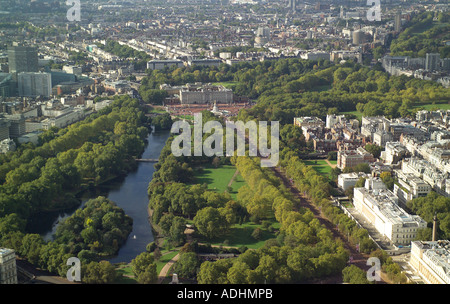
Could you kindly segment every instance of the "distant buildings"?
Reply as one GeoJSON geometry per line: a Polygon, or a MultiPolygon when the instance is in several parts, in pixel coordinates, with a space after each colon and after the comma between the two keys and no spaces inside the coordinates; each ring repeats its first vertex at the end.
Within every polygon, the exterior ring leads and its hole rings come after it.
{"type": "Polygon", "coordinates": [[[147,63],[147,69],[156,70],[161,70],[165,68],[166,67],[170,67],[175,65],[177,67],[183,67],[184,65],[183,61],[179,60],[152,60],[148,62],[147,63]]]}
{"type": "Polygon", "coordinates": [[[17,276],[17,271],[15,254],[14,250],[6,248],[0,248],[0,284],[16,284],[18,283],[17,276]]]}
{"type": "Polygon", "coordinates": [[[411,251],[410,264],[428,284],[450,284],[450,242],[447,240],[439,240],[437,241],[413,241],[411,245],[411,251]]]}
{"type": "Polygon", "coordinates": [[[425,70],[430,71],[434,71],[439,69],[440,65],[440,54],[438,53],[427,53],[425,59],[425,70]]]}
{"type": "Polygon", "coordinates": [[[395,32],[399,33],[401,30],[402,22],[401,15],[402,14],[398,13],[395,15],[394,24],[394,28],[395,32]]]}

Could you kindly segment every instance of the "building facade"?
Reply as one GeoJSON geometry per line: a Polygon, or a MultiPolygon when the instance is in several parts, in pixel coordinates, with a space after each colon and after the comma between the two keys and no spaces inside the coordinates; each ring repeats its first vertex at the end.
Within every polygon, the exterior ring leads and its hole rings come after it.
{"type": "Polygon", "coordinates": [[[30,97],[42,96],[46,97],[50,97],[52,94],[52,89],[51,74],[49,73],[22,72],[18,74],[18,82],[19,96],[30,97]]]}
{"type": "Polygon", "coordinates": [[[413,241],[411,245],[411,251],[410,264],[428,284],[450,284],[450,241],[446,240],[439,240],[437,241],[413,241]]]}
{"type": "Polygon", "coordinates": [[[18,283],[17,278],[17,271],[15,254],[14,250],[6,248],[0,248],[0,284],[16,284],[18,283]]]}
{"type": "Polygon", "coordinates": [[[418,229],[422,229],[427,227],[427,223],[423,219],[416,215],[411,215],[398,206],[398,198],[391,191],[387,190],[380,178],[370,178],[366,180],[366,184],[364,188],[354,188],[354,194],[353,203],[355,207],[370,223],[374,225],[378,232],[388,238],[395,246],[409,246],[411,241],[415,240],[418,229]]]}

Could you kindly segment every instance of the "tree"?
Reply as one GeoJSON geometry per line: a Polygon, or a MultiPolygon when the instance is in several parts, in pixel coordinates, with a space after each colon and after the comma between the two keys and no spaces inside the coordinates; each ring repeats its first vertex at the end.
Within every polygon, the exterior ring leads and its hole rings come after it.
{"type": "Polygon", "coordinates": [[[225,217],[216,209],[212,207],[205,207],[197,212],[197,214],[193,219],[195,227],[199,233],[210,239],[224,235],[228,230],[229,226],[227,221],[225,217]]]}
{"type": "Polygon", "coordinates": [[[342,270],[343,280],[344,282],[352,284],[370,284],[371,282],[367,280],[366,272],[358,267],[354,265],[351,265],[346,267],[342,270]]]}
{"type": "Polygon", "coordinates": [[[135,257],[136,258],[131,261],[132,270],[136,277],[137,277],[142,273],[146,271],[147,267],[154,263],[154,259],[152,255],[148,252],[144,252],[135,257]]]}
{"type": "Polygon", "coordinates": [[[153,284],[157,282],[158,278],[158,277],[156,269],[156,264],[154,263],[152,263],[145,268],[143,272],[139,273],[137,276],[137,282],[140,284],[153,284]]]}
{"type": "Polygon", "coordinates": [[[227,274],[227,278],[231,285],[232,284],[245,284],[247,283],[247,279],[250,269],[248,265],[240,261],[235,261],[232,267],[228,270],[227,274]]]}
{"type": "Polygon", "coordinates": [[[197,255],[195,252],[186,252],[181,254],[176,264],[175,265],[174,272],[177,273],[179,277],[184,278],[191,278],[195,277],[197,270],[197,269],[200,265],[197,255]]]}
{"type": "Polygon", "coordinates": [[[258,227],[254,229],[251,235],[253,239],[254,238],[256,240],[260,240],[262,235],[262,232],[261,228],[258,227]]]}
{"type": "Polygon", "coordinates": [[[365,144],[367,145],[363,148],[368,152],[371,153],[374,157],[375,158],[379,158],[381,154],[381,151],[385,150],[383,149],[384,148],[375,144],[365,144]]]}
{"type": "Polygon", "coordinates": [[[382,172],[380,175],[380,177],[383,182],[389,190],[393,190],[395,180],[394,182],[394,180],[392,176],[391,177],[391,172],[382,172]]]}
{"type": "Polygon", "coordinates": [[[106,261],[101,261],[99,262],[91,262],[86,265],[82,265],[82,271],[81,269],[82,277],[82,282],[89,284],[109,284],[114,283],[117,277],[117,272],[116,274],[115,268],[110,262],[106,261]]]}

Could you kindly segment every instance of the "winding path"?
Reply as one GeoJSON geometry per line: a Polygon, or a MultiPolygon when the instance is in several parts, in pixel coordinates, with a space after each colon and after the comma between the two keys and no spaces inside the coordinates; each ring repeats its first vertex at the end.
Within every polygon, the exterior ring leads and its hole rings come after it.
{"type": "Polygon", "coordinates": [[[173,257],[169,262],[167,262],[161,270],[159,274],[158,281],[159,284],[161,284],[165,278],[166,278],[169,271],[173,264],[179,259],[180,255],[179,253],[173,257]]]}

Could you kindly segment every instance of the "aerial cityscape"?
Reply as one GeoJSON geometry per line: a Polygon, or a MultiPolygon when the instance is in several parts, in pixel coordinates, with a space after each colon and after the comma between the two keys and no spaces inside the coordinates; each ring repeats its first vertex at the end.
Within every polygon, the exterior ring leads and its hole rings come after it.
{"type": "Polygon", "coordinates": [[[172,298],[211,301],[222,299],[277,299],[276,285],[308,284],[399,285],[450,284],[450,13],[448,0],[333,0],[313,1],[291,0],[0,0],[0,284],[23,285],[89,285],[98,284],[135,285],[169,285],[178,292],[172,298]],[[213,292],[205,286],[221,285],[220,292],[213,292]],[[245,285],[245,289],[234,289],[225,284],[245,285]]]}

